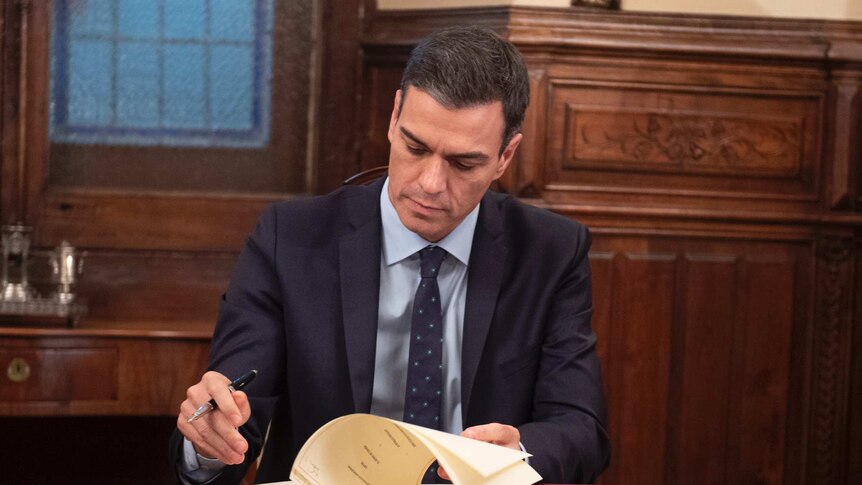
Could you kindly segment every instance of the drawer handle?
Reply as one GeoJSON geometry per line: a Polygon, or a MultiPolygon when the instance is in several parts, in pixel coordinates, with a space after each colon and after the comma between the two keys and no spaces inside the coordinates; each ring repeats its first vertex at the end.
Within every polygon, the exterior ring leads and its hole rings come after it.
{"type": "Polygon", "coordinates": [[[10,363],[7,369],[7,375],[10,380],[17,383],[24,382],[30,377],[31,371],[30,365],[22,358],[16,356],[10,363]]]}

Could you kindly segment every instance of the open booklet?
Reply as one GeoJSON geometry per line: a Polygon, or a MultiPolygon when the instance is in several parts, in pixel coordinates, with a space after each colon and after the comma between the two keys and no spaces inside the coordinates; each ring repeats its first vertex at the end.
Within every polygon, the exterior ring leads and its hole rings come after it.
{"type": "Polygon", "coordinates": [[[522,460],[530,454],[515,450],[381,417],[365,414],[352,414],[335,419],[323,426],[308,439],[296,457],[290,476],[294,483],[305,485],[359,485],[420,484],[425,471],[435,459],[445,468],[454,484],[487,485],[528,485],[541,481],[541,476],[522,460]]]}

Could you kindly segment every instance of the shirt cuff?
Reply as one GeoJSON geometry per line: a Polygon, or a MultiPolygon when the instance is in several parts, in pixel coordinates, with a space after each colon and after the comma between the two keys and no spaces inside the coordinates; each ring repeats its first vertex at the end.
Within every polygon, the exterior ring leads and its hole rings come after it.
{"type": "MultiPolygon", "coordinates": [[[[519,446],[522,452],[527,453],[527,451],[524,446],[521,442],[519,442],[519,446]]],[[[522,460],[529,465],[530,461],[529,458],[531,457],[526,457],[522,460]]]]}
{"type": "Polygon", "coordinates": [[[188,479],[188,484],[206,482],[219,474],[226,465],[218,460],[205,457],[196,452],[191,442],[186,438],[184,438],[183,449],[183,457],[180,468],[183,478],[188,479]]]}

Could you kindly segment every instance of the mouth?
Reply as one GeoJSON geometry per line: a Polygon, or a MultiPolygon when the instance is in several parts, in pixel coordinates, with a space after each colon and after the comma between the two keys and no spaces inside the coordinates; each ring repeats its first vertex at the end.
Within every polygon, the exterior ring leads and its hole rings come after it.
{"type": "Polygon", "coordinates": [[[430,214],[434,214],[439,213],[445,211],[445,209],[438,207],[426,205],[419,202],[409,197],[407,197],[413,207],[413,210],[422,213],[430,214]]]}

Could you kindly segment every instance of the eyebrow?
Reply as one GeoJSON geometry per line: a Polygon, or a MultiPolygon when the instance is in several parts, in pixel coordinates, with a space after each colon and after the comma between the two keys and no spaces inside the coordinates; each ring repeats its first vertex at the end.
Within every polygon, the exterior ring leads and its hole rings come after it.
{"type": "MultiPolygon", "coordinates": [[[[480,161],[484,161],[489,159],[488,155],[482,152],[476,151],[472,152],[458,153],[446,155],[446,159],[463,159],[480,161]]],[[[402,134],[407,138],[425,148],[429,146],[417,136],[402,126],[399,128],[402,134]]]]}

